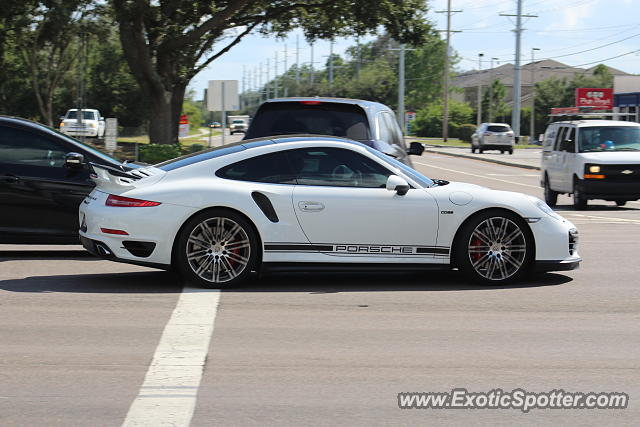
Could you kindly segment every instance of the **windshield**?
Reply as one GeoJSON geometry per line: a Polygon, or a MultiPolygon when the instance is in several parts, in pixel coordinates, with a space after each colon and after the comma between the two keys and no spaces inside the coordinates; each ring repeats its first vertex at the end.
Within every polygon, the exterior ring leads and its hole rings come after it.
{"type": "MultiPolygon", "coordinates": [[[[83,120],[95,120],[95,113],[91,111],[83,111],[83,120]]],[[[77,110],[72,110],[67,112],[66,120],[67,119],[76,119],[78,118],[78,114],[77,110]]]]}
{"type": "Polygon", "coordinates": [[[578,138],[579,144],[579,152],[623,151],[640,151],[640,127],[632,126],[605,126],[597,127],[587,127],[579,128],[578,138]]]}
{"type": "Polygon", "coordinates": [[[240,123],[244,124],[244,121],[242,120],[233,120],[232,124],[233,123],[240,123]]]}
{"type": "Polygon", "coordinates": [[[257,112],[249,128],[246,139],[278,135],[308,134],[338,136],[362,141],[371,139],[369,125],[365,111],[359,106],[350,104],[314,101],[306,101],[302,102],[277,102],[264,104],[257,112]]]}
{"type": "Polygon", "coordinates": [[[395,159],[381,152],[370,147],[366,146],[366,149],[371,153],[393,167],[400,169],[404,174],[408,176],[419,184],[423,187],[430,187],[434,185],[434,181],[419,172],[406,165],[395,159]]]}
{"type": "Polygon", "coordinates": [[[490,125],[487,127],[487,131],[492,132],[500,133],[504,132],[508,132],[512,130],[507,126],[495,125],[490,125]]]}

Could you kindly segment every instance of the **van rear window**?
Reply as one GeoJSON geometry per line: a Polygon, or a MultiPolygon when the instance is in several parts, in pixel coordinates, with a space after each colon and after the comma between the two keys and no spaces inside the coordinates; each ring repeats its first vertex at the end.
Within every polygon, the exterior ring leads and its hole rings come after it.
{"type": "Polygon", "coordinates": [[[246,137],[247,139],[279,135],[310,134],[343,137],[355,140],[366,140],[371,139],[369,126],[366,113],[362,108],[356,105],[318,101],[309,103],[293,101],[291,102],[276,102],[264,104],[257,112],[252,122],[246,137]]]}
{"type": "Polygon", "coordinates": [[[512,130],[507,126],[501,126],[493,125],[487,127],[487,131],[499,133],[500,132],[508,132],[512,130]]]}

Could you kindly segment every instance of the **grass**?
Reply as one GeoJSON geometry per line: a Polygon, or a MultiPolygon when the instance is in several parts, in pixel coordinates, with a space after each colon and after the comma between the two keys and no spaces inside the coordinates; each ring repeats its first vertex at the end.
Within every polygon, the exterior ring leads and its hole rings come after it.
{"type": "MultiPolygon", "coordinates": [[[[193,129],[189,131],[189,136],[194,135],[200,134],[202,131],[206,131],[201,138],[181,138],[180,141],[181,145],[185,146],[189,146],[195,144],[199,144],[208,145],[209,128],[201,127],[202,128],[193,129]]],[[[127,143],[146,144],[150,143],[148,135],[140,135],[142,136],[128,137],[121,137],[117,139],[117,143],[127,143]]],[[[213,130],[212,135],[216,136],[222,133],[218,130],[213,130]]]]}

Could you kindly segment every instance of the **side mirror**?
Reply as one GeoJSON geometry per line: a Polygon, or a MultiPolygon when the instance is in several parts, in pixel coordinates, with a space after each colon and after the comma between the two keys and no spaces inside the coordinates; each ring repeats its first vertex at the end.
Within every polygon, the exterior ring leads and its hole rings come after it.
{"type": "Polygon", "coordinates": [[[424,147],[420,142],[414,141],[410,143],[410,148],[409,146],[408,154],[421,156],[422,155],[424,151],[424,147]]]}
{"type": "Polygon", "coordinates": [[[104,117],[100,117],[99,120],[101,121],[105,121],[105,118],[104,117]]]}
{"type": "Polygon", "coordinates": [[[389,175],[386,185],[386,189],[390,191],[395,191],[399,195],[403,196],[409,191],[410,187],[406,180],[400,176],[394,175],[389,175]]]}
{"type": "Polygon", "coordinates": [[[65,119],[65,116],[59,116],[59,120],[62,121],[65,119]]]}
{"type": "Polygon", "coordinates": [[[84,161],[84,157],[82,154],[74,152],[70,152],[65,155],[64,164],[66,168],[73,169],[82,169],[84,161]]]}

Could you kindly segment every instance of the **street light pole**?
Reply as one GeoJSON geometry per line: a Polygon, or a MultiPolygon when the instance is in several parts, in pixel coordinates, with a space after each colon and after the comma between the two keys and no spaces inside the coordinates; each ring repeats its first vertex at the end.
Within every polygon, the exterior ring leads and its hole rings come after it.
{"type": "Polygon", "coordinates": [[[481,91],[482,83],[481,76],[481,69],[482,65],[481,62],[483,56],[484,56],[483,52],[478,54],[479,74],[477,90],[477,124],[478,128],[481,125],[482,121],[482,112],[481,91]]]}
{"type": "Polygon", "coordinates": [[[534,52],[540,50],[539,48],[531,48],[531,81],[532,87],[531,92],[531,96],[532,104],[531,102],[530,127],[530,143],[533,143],[536,134],[535,131],[535,67],[534,52]]]}
{"type": "Polygon", "coordinates": [[[496,60],[496,62],[499,58],[492,57],[490,61],[490,75],[489,92],[488,115],[488,122],[492,122],[493,120],[493,65],[493,61],[496,60]]]}

